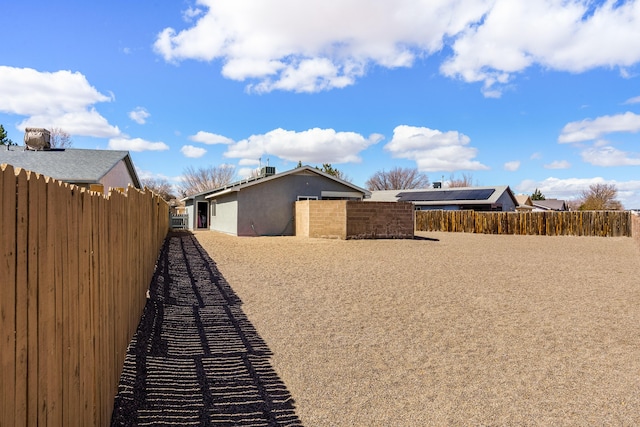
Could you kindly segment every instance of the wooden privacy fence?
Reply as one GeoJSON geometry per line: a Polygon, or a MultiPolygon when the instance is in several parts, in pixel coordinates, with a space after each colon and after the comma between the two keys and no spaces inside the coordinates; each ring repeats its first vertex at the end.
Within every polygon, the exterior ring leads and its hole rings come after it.
{"type": "Polygon", "coordinates": [[[640,249],[640,215],[632,215],[632,236],[638,248],[640,249]]]}
{"type": "Polygon", "coordinates": [[[632,236],[632,214],[627,211],[577,211],[559,212],[555,211],[533,212],[478,212],[469,210],[457,211],[433,210],[416,211],[416,231],[438,231],[495,234],[539,235],[557,236],[561,235],[582,236],[632,236]]]}
{"type": "Polygon", "coordinates": [[[106,197],[23,170],[15,170],[10,166],[0,166],[0,355],[1,359],[0,404],[0,426],[27,425],[108,425],[127,346],[139,320],[158,254],[168,230],[168,205],[157,196],[131,189],[126,194],[115,192],[106,197]]]}

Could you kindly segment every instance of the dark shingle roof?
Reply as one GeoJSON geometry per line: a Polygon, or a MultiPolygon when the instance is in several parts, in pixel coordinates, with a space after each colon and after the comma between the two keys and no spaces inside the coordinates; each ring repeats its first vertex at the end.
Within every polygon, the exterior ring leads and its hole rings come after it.
{"type": "Polygon", "coordinates": [[[547,199],[543,200],[538,200],[532,201],[534,207],[541,209],[548,210],[563,211],[568,210],[565,201],[560,199],[547,199]]]}
{"type": "Polygon", "coordinates": [[[406,201],[411,202],[417,205],[429,206],[450,205],[466,205],[489,204],[497,203],[498,199],[506,192],[512,200],[516,207],[518,203],[508,185],[503,186],[479,187],[463,187],[439,189],[386,190],[372,191],[371,197],[368,201],[406,201]]]}
{"type": "Polygon", "coordinates": [[[66,182],[87,184],[96,183],[110,171],[121,160],[125,162],[133,181],[134,186],[140,189],[140,183],[129,155],[128,151],[80,149],[57,149],[37,151],[26,150],[23,146],[0,147],[0,164],[5,163],[28,170],[66,182]]]}

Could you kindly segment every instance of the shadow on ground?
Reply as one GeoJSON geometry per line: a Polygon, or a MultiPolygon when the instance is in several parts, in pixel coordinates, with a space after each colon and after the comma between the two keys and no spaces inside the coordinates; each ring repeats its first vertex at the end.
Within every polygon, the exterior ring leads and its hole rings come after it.
{"type": "Polygon", "coordinates": [[[240,300],[191,233],[169,233],[165,242],[150,286],[149,297],[136,333],[128,348],[112,415],[112,426],[131,425],[177,425],[300,426],[290,394],[271,366],[269,360],[271,353],[242,311],[240,300]]]}

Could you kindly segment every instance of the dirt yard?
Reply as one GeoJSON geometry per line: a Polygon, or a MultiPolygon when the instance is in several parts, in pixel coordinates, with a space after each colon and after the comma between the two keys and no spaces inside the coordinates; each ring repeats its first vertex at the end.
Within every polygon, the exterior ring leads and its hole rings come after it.
{"type": "Polygon", "coordinates": [[[212,232],[198,232],[196,236],[244,304],[242,308],[274,354],[270,361],[292,394],[298,414],[305,426],[547,425],[640,425],[640,250],[631,238],[500,236],[453,233],[418,233],[422,239],[349,241],[279,237],[238,238],[212,232]]]}

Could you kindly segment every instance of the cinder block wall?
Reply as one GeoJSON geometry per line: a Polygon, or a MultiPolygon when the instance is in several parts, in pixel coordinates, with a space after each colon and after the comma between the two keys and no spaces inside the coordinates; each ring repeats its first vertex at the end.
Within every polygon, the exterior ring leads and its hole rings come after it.
{"type": "Polygon", "coordinates": [[[412,203],[406,202],[362,202],[350,201],[347,203],[346,220],[347,225],[346,238],[351,239],[401,238],[405,238],[409,239],[414,237],[414,207],[412,203]]]}
{"type": "Polygon", "coordinates": [[[399,238],[414,238],[414,211],[413,204],[404,202],[363,202],[338,200],[334,201],[321,200],[319,201],[300,201],[295,203],[295,212],[296,236],[323,238],[354,239],[399,238]]]}
{"type": "Polygon", "coordinates": [[[296,235],[305,237],[346,239],[346,205],[347,201],[343,200],[310,200],[311,201],[297,201],[295,211],[296,235]]]}

